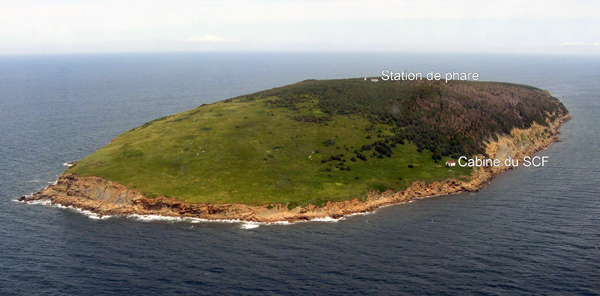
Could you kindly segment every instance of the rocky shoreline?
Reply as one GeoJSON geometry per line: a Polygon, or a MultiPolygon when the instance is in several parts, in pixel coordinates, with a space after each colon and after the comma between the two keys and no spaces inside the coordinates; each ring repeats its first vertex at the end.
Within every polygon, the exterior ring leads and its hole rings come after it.
{"type": "MultiPolygon", "coordinates": [[[[321,207],[310,205],[289,210],[284,203],[273,206],[253,206],[242,204],[194,204],[163,197],[153,198],[146,198],[139,191],[130,189],[124,185],[97,177],[82,177],[73,173],[63,173],[56,183],[28,197],[24,195],[17,200],[27,202],[39,200],[50,200],[50,203],[73,207],[100,215],[157,215],[171,217],[185,217],[212,220],[233,220],[270,223],[286,221],[288,222],[303,221],[329,217],[337,219],[350,214],[371,212],[378,208],[389,205],[409,202],[411,200],[443,195],[477,191],[499,174],[511,168],[503,166],[474,169],[469,182],[453,179],[427,184],[415,181],[407,190],[396,192],[389,190],[382,193],[372,191],[364,201],[356,199],[339,202],[329,202],[321,207]]],[[[506,159],[522,159],[544,149],[556,141],[560,141],[558,137],[560,127],[563,122],[572,118],[568,115],[557,119],[547,127],[535,124],[528,129],[513,129],[510,135],[499,137],[497,141],[488,142],[487,151],[489,158],[506,159]]]]}

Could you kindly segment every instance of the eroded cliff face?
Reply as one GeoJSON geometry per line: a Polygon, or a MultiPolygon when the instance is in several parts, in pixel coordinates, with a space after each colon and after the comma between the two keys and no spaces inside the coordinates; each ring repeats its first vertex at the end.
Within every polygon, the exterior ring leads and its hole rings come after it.
{"type": "Polygon", "coordinates": [[[389,190],[383,193],[370,192],[364,201],[355,199],[341,202],[329,202],[321,207],[310,205],[289,210],[285,205],[277,205],[273,207],[238,204],[193,204],[163,197],[153,198],[146,198],[139,191],[130,189],[121,184],[97,177],[81,177],[76,174],[66,173],[61,176],[56,184],[44,189],[30,197],[22,197],[18,200],[28,201],[49,199],[51,203],[74,207],[101,215],[126,215],[130,214],[147,215],[156,215],[199,218],[211,220],[236,220],[260,222],[295,221],[327,217],[338,218],[349,214],[369,212],[380,207],[438,195],[453,194],[478,190],[500,173],[511,168],[504,165],[504,160],[508,158],[517,159],[522,163],[523,157],[532,155],[558,140],[558,129],[562,123],[571,117],[567,116],[558,119],[547,127],[535,124],[530,129],[513,129],[510,135],[499,137],[497,141],[491,141],[487,146],[488,158],[501,160],[501,166],[495,167],[475,168],[469,181],[462,181],[454,179],[428,184],[416,182],[404,191],[396,192],[389,190]]]}

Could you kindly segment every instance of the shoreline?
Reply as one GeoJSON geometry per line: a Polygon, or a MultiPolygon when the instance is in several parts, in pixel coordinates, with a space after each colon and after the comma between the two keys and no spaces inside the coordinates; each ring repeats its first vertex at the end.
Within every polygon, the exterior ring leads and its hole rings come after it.
{"type": "MultiPolygon", "coordinates": [[[[337,219],[350,215],[370,213],[381,207],[409,202],[413,200],[445,195],[451,195],[466,192],[476,192],[492,181],[494,177],[507,170],[515,168],[502,166],[498,167],[475,168],[468,182],[455,179],[434,182],[429,184],[419,181],[414,182],[405,190],[396,192],[389,190],[381,193],[373,191],[367,193],[367,198],[363,201],[356,199],[337,202],[329,202],[320,208],[313,205],[299,206],[288,211],[286,204],[278,204],[270,208],[266,205],[256,206],[241,204],[197,204],[161,197],[149,199],[143,196],[139,191],[129,189],[124,185],[97,177],[82,177],[73,173],[63,173],[55,183],[30,196],[22,196],[17,200],[26,202],[48,200],[50,204],[71,207],[98,215],[98,217],[109,216],[130,216],[134,215],[145,216],[154,215],[175,218],[189,218],[225,222],[289,223],[319,219],[337,219]]],[[[513,129],[510,135],[505,135],[487,144],[486,152],[490,158],[505,159],[509,157],[522,159],[546,148],[555,142],[560,141],[558,137],[560,125],[572,117],[568,114],[549,123],[549,129],[536,123],[527,129],[513,129]]]]}

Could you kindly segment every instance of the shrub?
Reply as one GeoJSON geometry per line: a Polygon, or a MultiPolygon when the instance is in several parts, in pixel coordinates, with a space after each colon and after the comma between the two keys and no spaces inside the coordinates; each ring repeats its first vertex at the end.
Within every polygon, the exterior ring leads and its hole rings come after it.
{"type": "Polygon", "coordinates": [[[329,139],[325,141],[322,143],[326,146],[331,146],[335,145],[335,141],[331,139],[329,139]]]}

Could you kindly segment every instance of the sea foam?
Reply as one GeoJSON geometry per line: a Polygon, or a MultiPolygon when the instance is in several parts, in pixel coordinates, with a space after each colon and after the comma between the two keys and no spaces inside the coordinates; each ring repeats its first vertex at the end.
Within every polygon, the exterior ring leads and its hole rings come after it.
{"type": "MultiPolygon", "coordinates": [[[[157,215],[141,215],[137,214],[121,215],[100,215],[96,213],[71,206],[66,206],[58,204],[52,204],[50,199],[27,201],[20,201],[15,199],[16,202],[24,202],[28,204],[37,204],[50,206],[58,208],[72,210],[86,216],[91,219],[107,219],[113,217],[123,217],[142,222],[151,222],[160,221],[174,223],[235,223],[240,224],[240,229],[253,229],[261,226],[278,225],[292,225],[297,223],[316,222],[331,222],[336,223],[341,220],[345,220],[345,217],[357,215],[365,215],[373,213],[371,212],[350,214],[336,219],[328,216],[309,220],[303,220],[291,222],[287,221],[263,222],[244,221],[237,219],[220,219],[216,220],[212,219],[207,219],[188,217],[165,216],[157,215]]],[[[30,197],[34,194],[29,194],[25,197],[30,197]]]]}

